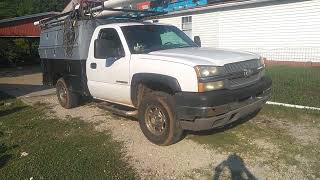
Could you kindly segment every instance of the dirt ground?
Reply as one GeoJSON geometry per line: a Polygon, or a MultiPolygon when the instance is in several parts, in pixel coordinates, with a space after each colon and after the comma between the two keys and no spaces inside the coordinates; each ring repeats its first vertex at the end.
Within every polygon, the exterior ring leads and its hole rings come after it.
{"type": "MultiPolygon", "coordinates": [[[[319,167],[319,157],[313,159],[306,155],[299,152],[293,152],[284,148],[290,147],[290,144],[284,144],[276,141],[277,137],[288,137],[287,142],[299,143],[305,146],[311,146],[310,151],[315,151],[313,156],[320,156],[318,152],[320,132],[319,119],[312,117],[305,123],[297,123],[290,121],[281,120],[269,115],[259,115],[238,127],[220,132],[213,131],[208,134],[189,133],[183,140],[171,146],[166,147],[162,147],[151,144],[144,136],[141,131],[137,120],[117,116],[96,107],[94,101],[76,108],[68,110],[64,109],[58,104],[54,89],[46,88],[41,85],[41,73],[36,69],[30,70],[22,70],[14,72],[0,72],[0,90],[16,96],[31,105],[39,102],[47,104],[49,109],[48,115],[63,118],[70,117],[76,117],[95,125],[97,131],[102,131],[111,132],[114,139],[122,142],[126,153],[126,158],[137,171],[142,179],[255,179],[320,179],[319,172],[315,172],[314,167],[319,167]],[[265,127],[267,129],[276,129],[277,131],[268,131],[264,132],[256,129],[265,127]],[[289,160],[295,159],[299,164],[291,163],[285,159],[289,153],[289,160]],[[275,136],[275,132],[279,132],[279,136],[275,136]]],[[[298,149],[301,145],[297,145],[298,149]]]]}

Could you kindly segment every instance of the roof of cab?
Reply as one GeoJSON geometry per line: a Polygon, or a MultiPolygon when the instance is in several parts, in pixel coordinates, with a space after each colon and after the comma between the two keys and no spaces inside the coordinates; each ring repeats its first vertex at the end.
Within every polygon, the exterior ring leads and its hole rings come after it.
{"type": "Polygon", "coordinates": [[[118,23],[114,22],[116,23],[111,23],[114,24],[115,24],[121,27],[128,26],[145,25],[170,25],[168,24],[159,23],[145,22],[132,22],[118,23]]]}

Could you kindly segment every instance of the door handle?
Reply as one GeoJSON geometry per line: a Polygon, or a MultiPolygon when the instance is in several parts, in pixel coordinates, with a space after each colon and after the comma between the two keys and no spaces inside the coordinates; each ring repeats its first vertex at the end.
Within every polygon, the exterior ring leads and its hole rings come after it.
{"type": "Polygon", "coordinates": [[[97,64],[95,63],[91,63],[90,66],[91,69],[96,69],[97,68],[97,64]]]}

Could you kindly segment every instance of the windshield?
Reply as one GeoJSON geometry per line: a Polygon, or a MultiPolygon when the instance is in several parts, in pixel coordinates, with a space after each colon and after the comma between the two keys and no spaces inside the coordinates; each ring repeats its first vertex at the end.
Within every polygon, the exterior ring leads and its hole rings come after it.
{"type": "Polygon", "coordinates": [[[153,51],[178,48],[193,47],[197,47],[197,45],[185,34],[180,30],[174,26],[158,25],[136,25],[134,26],[126,26],[122,27],[122,29],[130,50],[132,54],[139,54],[148,53],[153,51]]]}

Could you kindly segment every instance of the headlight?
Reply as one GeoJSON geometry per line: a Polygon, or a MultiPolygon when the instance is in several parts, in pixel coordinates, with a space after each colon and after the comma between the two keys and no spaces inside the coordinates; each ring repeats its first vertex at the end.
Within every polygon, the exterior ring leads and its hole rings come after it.
{"type": "MultiPolygon", "coordinates": [[[[198,78],[204,78],[211,77],[219,75],[224,74],[224,69],[223,67],[211,66],[195,66],[194,68],[196,72],[198,78]]],[[[199,82],[198,85],[198,92],[203,92],[215,90],[222,89],[224,88],[224,81],[213,81],[211,82],[199,82]]]]}
{"type": "Polygon", "coordinates": [[[198,84],[198,92],[204,92],[209,91],[216,90],[224,88],[224,81],[215,81],[215,82],[199,83],[198,84]]]}
{"type": "Polygon", "coordinates": [[[202,78],[203,77],[209,77],[221,74],[223,70],[223,68],[222,67],[210,66],[195,66],[194,68],[196,72],[198,77],[202,78]]]}

